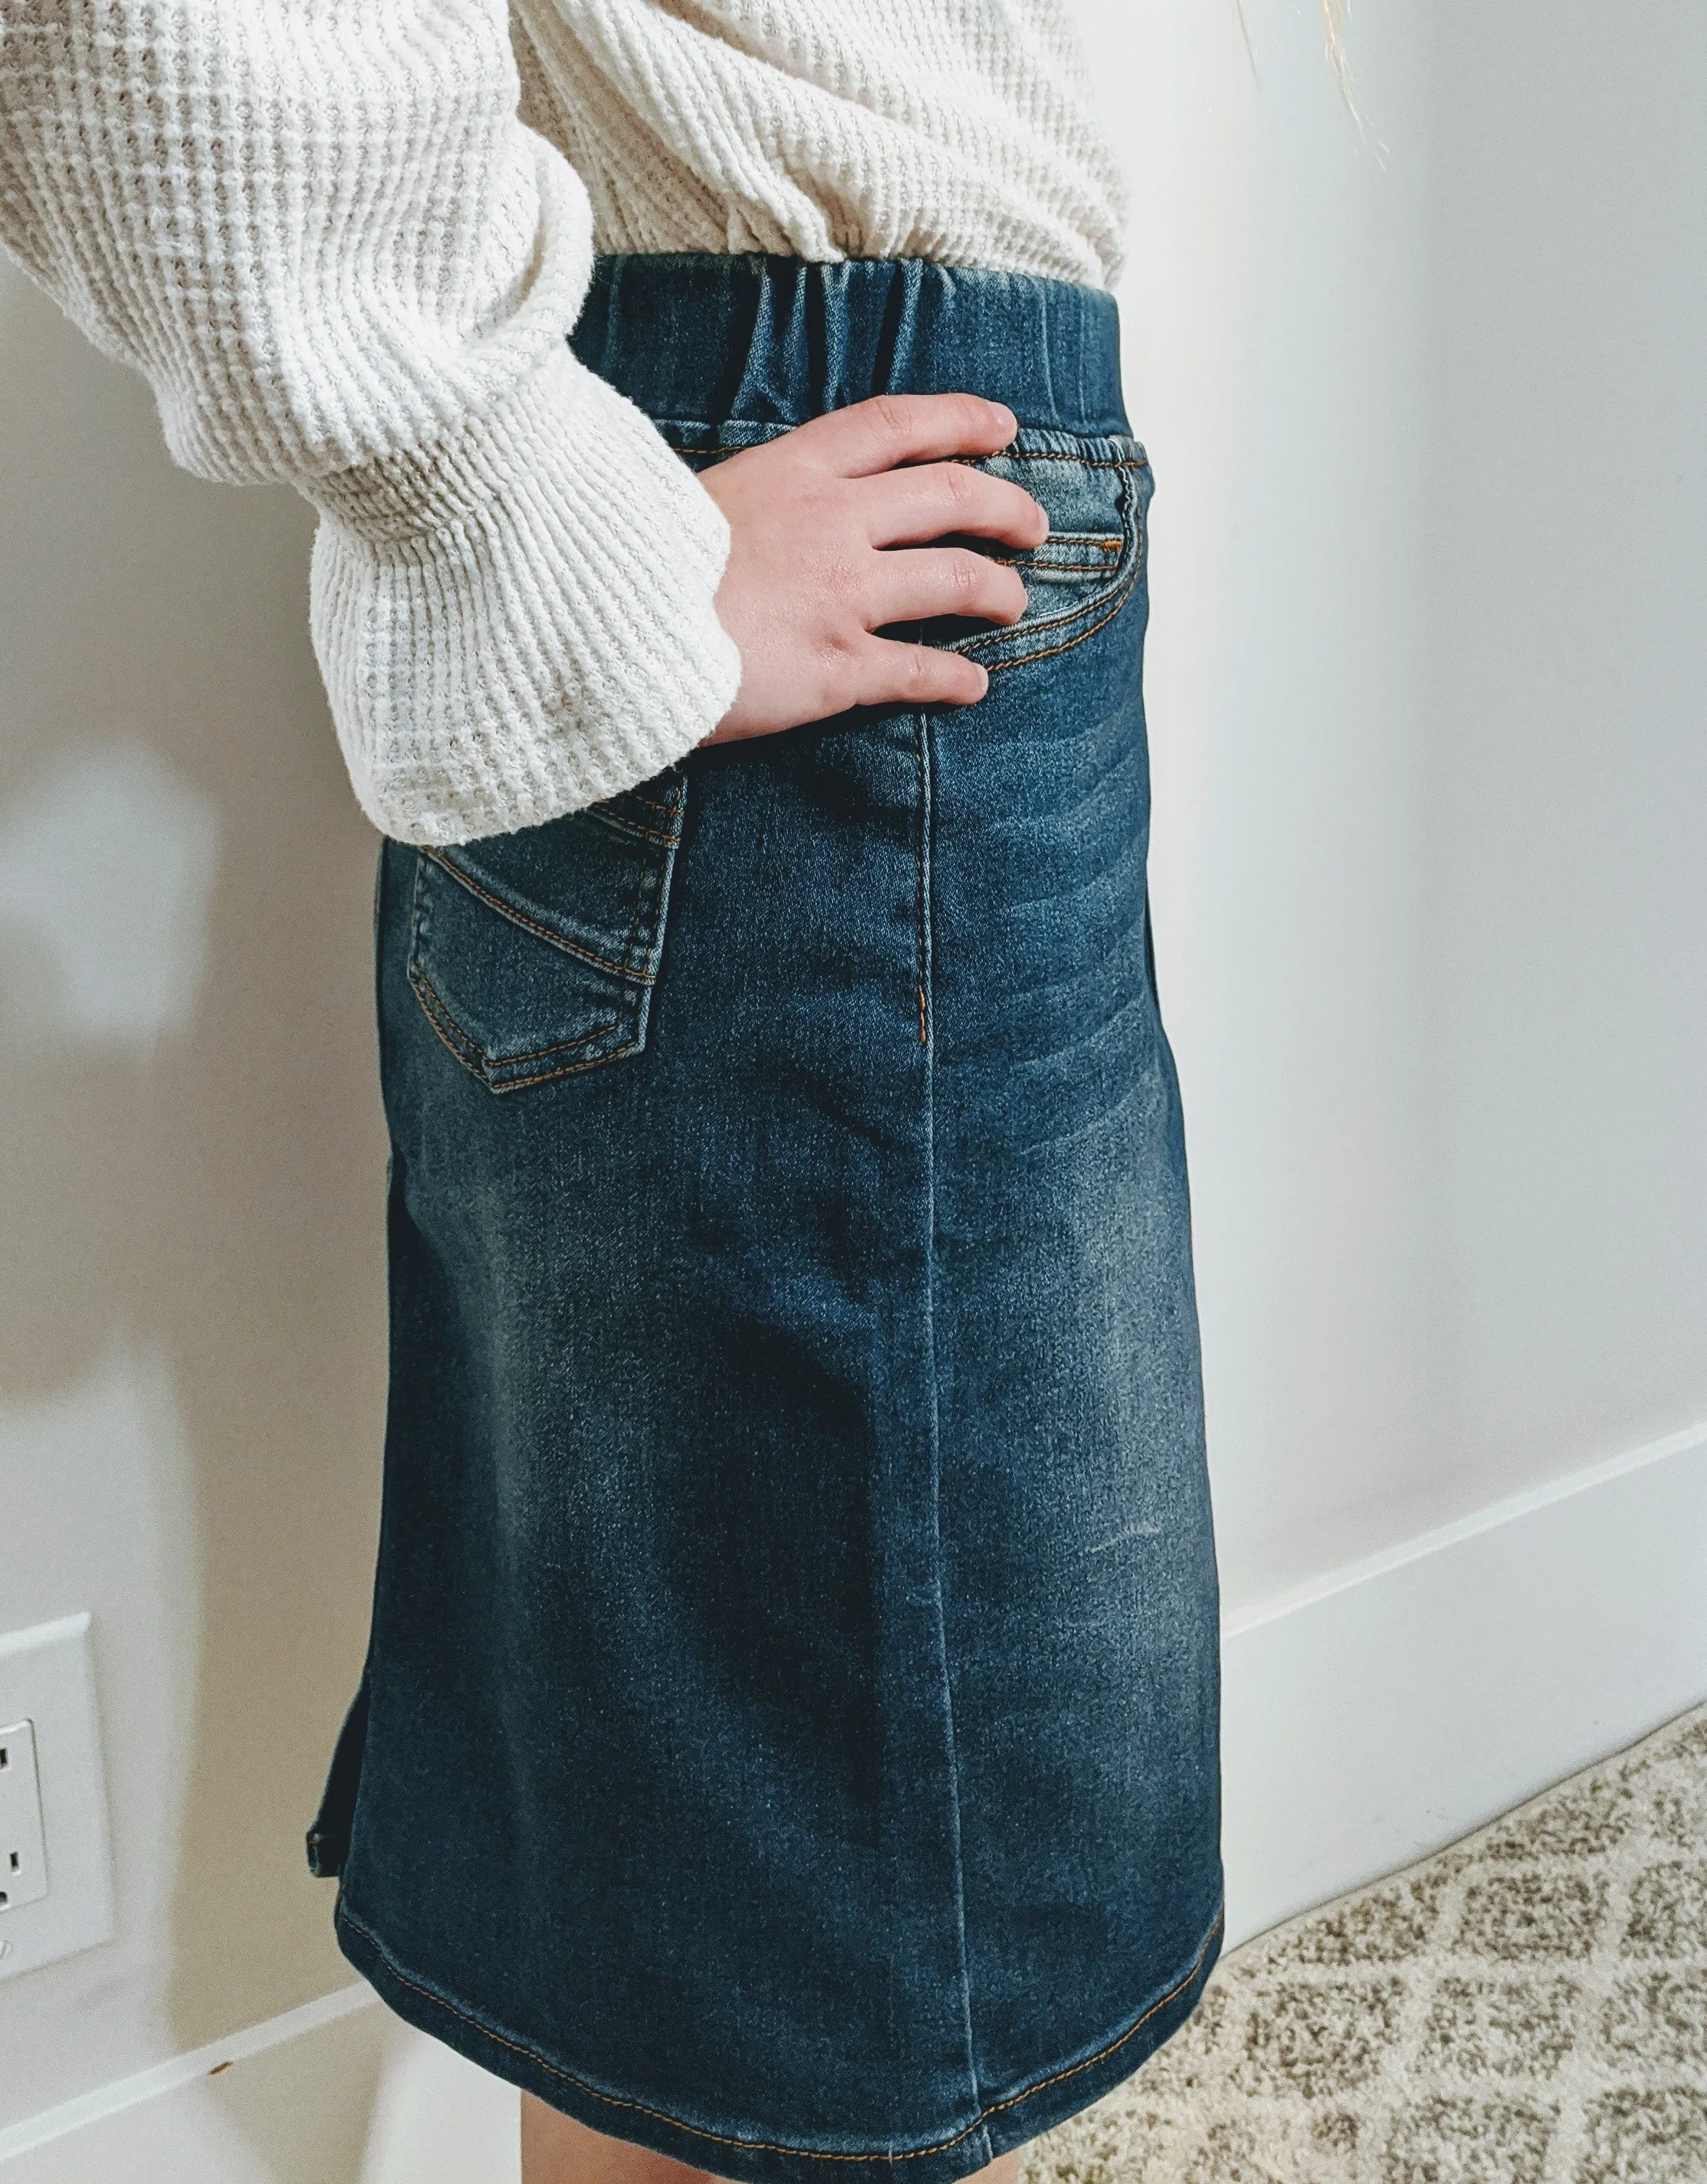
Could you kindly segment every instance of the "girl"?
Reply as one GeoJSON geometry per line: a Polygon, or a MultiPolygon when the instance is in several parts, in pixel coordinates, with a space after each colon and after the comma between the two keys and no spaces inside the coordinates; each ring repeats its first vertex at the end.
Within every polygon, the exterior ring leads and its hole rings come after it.
{"type": "Polygon", "coordinates": [[[376,914],[381,1067],[390,1129],[391,1401],[371,1646],[309,1841],[348,1954],[400,2014],[523,2087],[526,2184],[682,2184],[683,2168],[764,2184],[940,2184],[992,2166],[1130,2073],[1192,2010],[1219,1945],[1216,1613],[1179,1100],[1157,1006],[1144,886],[1149,800],[1140,684],[1150,471],[1122,409],[1114,301],[1124,209],[1059,0],[0,0],[0,233],[93,339],[148,375],[174,456],[210,478],[292,481],[319,509],[311,626],[355,793],[383,834],[376,914]]]}

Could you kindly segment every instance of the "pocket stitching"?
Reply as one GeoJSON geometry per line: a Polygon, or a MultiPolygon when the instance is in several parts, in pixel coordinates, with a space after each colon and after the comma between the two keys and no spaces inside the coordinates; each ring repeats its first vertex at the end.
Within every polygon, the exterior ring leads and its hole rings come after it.
{"type": "MultiPolygon", "coordinates": [[[[666,847],[675,848],[679,840],[679,833],[662,832],[639,821],[603,810],[587,807],[587,816],[617,832],[641,837],[666,847]]],[[[669,807],[652,806],[655,810],[668,816],[669,807]]]]}
{"type": "MultiPolygon", "coordinates": [[[[661,800],[642,794],[638,787],[617,792],[605,804],[621,800],[637,804],[652,811],[670,819],[676,818],[681,810],[681,798],[679,793],[673,798],[661,800]]],[[[596,816],[616,816],[606,811],[603,804],[584,807],[596,816]]]]}
{"type": "MultiPolygon", "coordinates": [[[[410,967],[408,980],[431,1026],[452,1055],[494,1092],[502,1093],[619,1056],[632,1050],[631,1040],[604,1055],[525,1078],[495,1082],[492,1064],[481,1049],[463,1032],[419,965],[410,967]]],[[[620,1028],[620,1019],[614,1019],[589,1033],[538,1050],[508,1057],[503,1066],[525,1063],[603,1038],[620,1028]]]]}
{"type": "Polygon", "coordinates": [[[1108,571],[1113,564],[1108,557],[1123,555],[1129,541],[1126,533],[1073,533],[1053,532],[1037,548],[1007,554],[987,548],[983,549],[989,560],[1043,576],[1093,575],[1108,571]],[[1095,549],[1104,557],[1100,560],[1068,558],[1066,550],[1076,547],[1095,549]],[[1058,558],[1043,558],[1058,549],[1058,558]]]}
{"type": "Polygon", "coordinates": [[[1115,617],[1136,587],[1142,562],[1140,554],[1140,562],[1126,582],[1108,604],[1108,610],[1087,628],[1078,631],[1056,645],[1042,649],[1009,660],[999,660],[992,663],[987,671],[992,674],[1007,668],[1031,663],[1038,660],[1057,655],[1087,639],[1115,617]]]}
{"type": "MultiPolygon", "coordinates": [[[[570,956],[612,973],[636,989],[635,1004],[643,1011],[657,973],[631,967],[648,897],[662,883],[655,864],[643,866],[624,947],[627,962],[614,964],[527,916],[478,883],[471,875],[431,846],[419,845],[411,907],[411,946],[405,975],[428,1023],[448,1053],[492,1094],[503,1095],[620,1059],[644,1045],[642,1027],[621,1044],[599,1054],[527,1076],[498,1082],[493,1069],[515,1066],[591,1043],[623,1029],[620,1016],[576,1038],[511,1056],[497,1064],[454,1019],[424,968],[424,933],[427,911],[425,878],[429,861],[498,915],[570,956]]],[[[683,778],[668,804],[620,791],[669,818],[672,829],[667,834],[586,806],[589,816],[609,820],[616,831],[649,838],[673,853],[680,844],[687,783],[683,778]]]]}
{"type": "MultiPolygon", "coordinates": [[[[429,845],[420,852],[473,894],[509,921],[534,933],[555,949],[640,985],[653,983],[653,972],[633,971],[628,961],[616,962],[598,956],[524,914],[480,884],[472,875],[449,861],[441,851],[429,845]]],[[[647,871],[643,871],[625,944],[625,955],[631,959],[634,940],[639,928],[646,893],[647,871]]]]}
{"type": "MultiPolygon", "coordinates": [[[[1060,654],[1091,637],[1114,618],[1135,588],[1144,566],[1146,539],[1141,515],[1137,515],[1127,479],[1121,477],[1122,514],[1132,521],[1121,538],[1130,538],[1134,550],[1132,569],[1112,593],[1106,593],[1076,608],[1030,624],[1031,635],[1070,626],[1087,616],[1097,615],[1097,619],[1058,644],[1010,658],[992,660],[987,671],[991,674],[1060,654]]],[[[976,647],[994,645],[1015,634],[1018,625],[974,633],[944,648],[968,655],[976,647]]],[[[1131,473],[1147,465],[1132,462],[1087,464],[1086,468],[1111,468],[1131,473]]],[[[1073,460],[1042,452],[1013,460],[1073,460]]]]}
{"type": "Polygon", "coordinates": [[[501,1096],[568,1075],[588,1070],[622,1058],[639,1049],[641,1043],[638,1039],[632,1039],[600,1056],[564,1065],[559,1068],[502,1083],[487,1081],[489,1089],[495,1096],[501,1096]]]}
{"type": "MultiPolygon", "coordinates": [[[[506,1084],[493,1082],[492,1064],[480,1045],[460,1027],[425,972],[423,958],[428,905],[424,883],[427,859],[418,853],[411,905],[411,946],[406,972],[407,980],[431,1028],[453,1059],[492,1092],[500,1093],[544,1079],[538,1076],[506,1084]]],[[[620,1019],[615,1019],[577,1039],[513,1057],[516,1062],[524,1062],[609,1034],[620,1028],[620,1019]]],[[[567,1073],[567,1069],[593,1066],[583,1061],[544,1075],[567,1073]]],[[[626,1045],[599,1059],[612,1059],[630,1050],[626,1045]]]]}

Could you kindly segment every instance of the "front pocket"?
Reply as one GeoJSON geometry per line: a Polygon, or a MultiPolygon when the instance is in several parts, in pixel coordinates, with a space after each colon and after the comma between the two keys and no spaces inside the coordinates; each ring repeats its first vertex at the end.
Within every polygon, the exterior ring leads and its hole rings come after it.
{"type": "Polygon", "coordinates": [[[940,617],[884,632],[965,653],[993,673],[1058,656],[1109,626],[1141,587],[1145,570],[1145,515],[1150,489],[1149,467],[1141,445],[1129,437],[1091,438],[1028,427],[999,455],[978,460],[975,467],[1017,482],[1043,504],[1051,521],[1050,534],[1038,548],[1024,551],[968,536],[942,541],[972,548],[1017,569],[1026,586],[1030,604],[1020,622],[995,626],[963,617],[940,617]]]}
{"type": "Polygon", "coordinates": [[[417,850],[408,978],[429,1022],[448,1051],[495,1094],[506,1094],[637,1053],[645,1044],[651,996],[660,964],[671,871],[682,827],[687,777],[679,766],[646,783],[542,826],[454,847],[417,850]]]}

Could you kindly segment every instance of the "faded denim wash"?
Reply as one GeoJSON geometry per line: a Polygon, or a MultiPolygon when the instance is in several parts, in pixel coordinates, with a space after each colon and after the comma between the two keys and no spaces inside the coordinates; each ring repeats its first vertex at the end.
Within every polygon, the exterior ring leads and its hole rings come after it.
{"type": "Polygon", "coordinates": [[[1009,402],[1025,430],[988,468],[1020,480],[1051,513],[1049,542],[1019,560],[1031,604],[1019,626],[932,625],[993,670],[988,698],[970,710],[865,711],[779,736],[704,748],[633,791],[539,828],[442,851],[386,845],[376,904],[382,1072],[391,1132],[392,1399],[371,1649],[309,1845],[316,1870],[342,1875],[336,1924],[345,1953],[401,2014],[587,2123],[740,2180],[956,2179],[1082,2107],[1137,2067],[1194,2006],[1220,1939],[1217,1613],[1179,1100],[1156,998],[1145,894],[1149,786],[1140,688],[1150,472],[1120,404],[1115,304],[1102,292],[927,264],[692,257],[603,259],[574,343],[698,465],[872,392],[969,387],[1009,402]]]}

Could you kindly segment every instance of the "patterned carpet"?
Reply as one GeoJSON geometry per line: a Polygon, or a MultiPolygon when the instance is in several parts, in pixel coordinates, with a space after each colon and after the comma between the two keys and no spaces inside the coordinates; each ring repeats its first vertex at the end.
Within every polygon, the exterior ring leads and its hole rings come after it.
{"type": "Polygon", "coordinates": [[[1187,2028],[1113,2095],[1027,2148],[1020,2184],[1707,2184],[1707,1706],[1415,1866],[1263,1935],[1222,1960],[1187,2028]]]}

